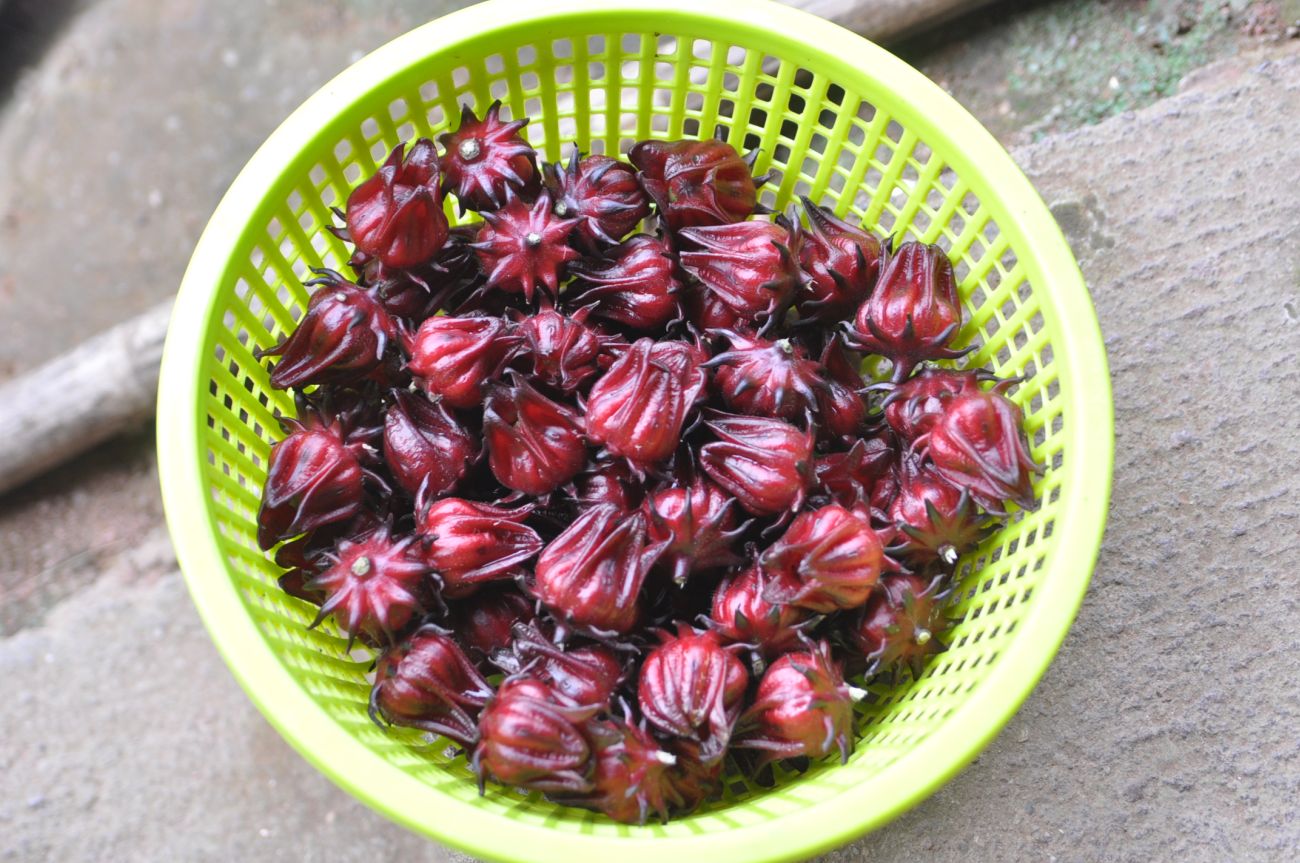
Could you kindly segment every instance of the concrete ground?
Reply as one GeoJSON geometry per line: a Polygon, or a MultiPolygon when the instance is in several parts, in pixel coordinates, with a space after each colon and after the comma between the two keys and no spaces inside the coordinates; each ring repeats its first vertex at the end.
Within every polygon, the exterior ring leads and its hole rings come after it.
{"type": "MultiPolygon", "coordinates": [[[[977,762],[909,815],[823,860],[1279,860],[1300,857],[1299,631],[1293,624],[1300,584],[1300,414],[1300,265],[1299,190],[1300,60],[1294,42],[1263,40],[1235,45],[1240,58],[1196,72],[1179,95],[1078,131],[1049,130],[1043,140],[1015,151],[1067,231],[1092,288],[1110,353],[1116,393],[1118,453],[1111,521],[1092,588],[1061,654],[1024,708],[977,762]]],[[[0,860],[464,860],[368,811],[307,766],[256,713],[220,663],[185,595],[160,519],[150,435],[142,431],[0,501],[0,808],[0,860]]],[[[244,158],[288,109],[357,53],[437,12],[420,3],[248,3],[239,16],[217,16],[213,0],[98,0],[57,41],[0,119],[0,374],[32,364],[132,309],[145,307],[175,283],[202,220],[244,158]],[[114,98],[116,84],[146,75],[173,84],[148,98],[114,98]],[[82,254],[50,254],[53,242],[70,243],[82,254]]]]}

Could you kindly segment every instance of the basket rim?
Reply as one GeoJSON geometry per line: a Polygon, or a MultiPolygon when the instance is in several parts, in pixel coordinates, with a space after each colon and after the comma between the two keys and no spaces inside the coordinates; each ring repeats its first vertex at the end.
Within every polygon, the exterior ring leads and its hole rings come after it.
{"type": "Polygon", "coordinates": [[[1104,344],[1092,302],[1067,242],[1043,201],[1006,151],[974,117],[917,70],[864,38],[806,12],[765,0],[652,0],[591,3],[587,0],[490,0],[432,21],[384,45],[340,73],[295,110],[255,153],[226,192],[201,236],[177,295],[164,352],[158,395],[157,446],[164,509],[182,573],[205,626],[232,673],[270,723],[310,762],[348,792],[410,829],[487,859],[568,862],[616,849],[626,863],[660,861],[667,855],[753,861],[798,860],[831,849],[893,819],[932,793],[976,757],[1015,713],[1049,666],[1078,611],[1099,550],[1108,509],[1114,453],[1113,408],[1104,344]],[[786,42],[812,65],[845,67],[889,90],[923,116],[921,140],[943,142],[946,158],[966,176],[979,175],[1015,219],[998,227],[1012,236],[1036,291],[1049,294],[1060,313],[1047,322],[1055,362],[1069,367],[1076,385],[1062,389],[1063,410],[1075,420],[1066,426],[1060,509],[1034,605],[978,689],[921,743],[873,776],[815,805],[727,831],[686,837],[662,837],[632,826],[619,839],[549,829],[499,816],[431,787],[376,755],[328,716],[284,667],[238,595],[217,542],[203,477],[203,402],[210,337],[218,325],[217,290],[228,273],[230,249],[254,229],[248,214],[338,112],[412,63],[493,31],[590,16],[631,21],[655,15],[657,31],[671,33],[674,24],[707,25],[720,34],[750,34],[786,42]]]}

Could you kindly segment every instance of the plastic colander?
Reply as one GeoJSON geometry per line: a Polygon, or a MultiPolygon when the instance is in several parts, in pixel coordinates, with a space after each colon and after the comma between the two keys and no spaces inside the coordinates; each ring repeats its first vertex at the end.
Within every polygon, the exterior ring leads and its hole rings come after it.
{"type": "Polygon", "coordinates": [[[362,59],[309,99],[263,145],[227,192],[198,244],[177,300],[163,364],[158,416],[160,467],[169,528],[194,601],[233,673],[273,725],[312,763],[357,797],[406,826],[483,857],[519,861],[773,861],[805,858],[880,825],[928,795],[974,757],[1021,704],[1056,652],[1084,594],[1103,532],[1113,457],[1112,405],[1103,345],[1090,300],[1068,246],[1040,198],[996,141],[946,94],[896,57],[835,25],[783,6],[749,0],[590,3],[586,0],[497,0],[435,20],[362,59]],[[411,731],[378,729],[366,716],[368,658],[348,654],[336,629],[306,630],[316,611],[277,588],[278,571],[256,547],[255,516],[271,443],[281,434],[277,417],[294,411],[289,395],[269,388],[267,371],[251,352],[274,343],[302,316],[309,267],[342,267],[348,252],[328,231],[330,209],[400,141],[445,131],[466,101],[481,109],[498,98],[509,115],[533,117],[526,134],[548,161],[573,142],[585,152],[625,152],[636,139],[709,136],[718,128],[740,151],[759,149],[757,170],[775,172],[762,197],[777,209],[804,194],[876,229],[943,245],[955,263],[968,313],[963,339],[980,344],[970,362],[1025,379],[1011,396],[1023,406],[1034,456],[1050,468],[1035,484],[1040,501],[959,564],[959,624],[920,680],[860,709],[860,743],[847,765],[822,763],[765,789],[733,776],[722,800],[666,825],[629,826],[498,787],[480,797],[463,758],[411,731]]]}

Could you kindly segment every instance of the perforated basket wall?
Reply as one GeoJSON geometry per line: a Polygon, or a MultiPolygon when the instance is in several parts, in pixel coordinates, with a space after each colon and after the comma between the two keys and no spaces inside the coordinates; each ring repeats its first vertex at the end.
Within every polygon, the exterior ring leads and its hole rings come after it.
{"type": "Polygon", "coordinates": [[[437,21],[364,60],[303,107],[256,156],[215,216],[187,276],[167,350],[159,418],[164,490],[177,548],[197,603],[232,668],[273,722],[310,758],[343,784],[400,821],[482,854],[515,859],[586,859],[602,848],[629,860],[716,852],[752,860],[801,857],[878,823],[926,793],[963,764],[1000,727],[1039,676],[1063,635],[1088,579],[1104,516],[1110,469],[1110,405],[1100,338],[1078,273],[1046,210],[1004,154],[970,118],[906,66],[857,38],[799,13],[759,3],[715,4],[707,16],[673,2],[652,8],[570,3],[492,4],[437,21]],[[960,617],[948,651],[914,684],[862,709],[859,746],[847,767],[824,765],[765,790],[735,778],[724,800],[678,822],[635,828],[497,788],[480,797],[463,761],[417,735],[377,729],[365,715],[367,657],[349,657],[335,631],[304,628],[316,611],[276,587],[277,570],[256,547],[254,519],[269,450],[292,400],[268,386],[266,370],[251,351],[274,344],[301,316],[308,294],[301,284],[311,267],[342,268],[348,252],[324,227],[352,187],[400,141],[444,132],[466,101],[481,109],[495,98],[514,116],[530,115],[529,138],[546,159],[557,160],[573,142],[584,151],[624,154],[634,140],[722,134],[739,150],[759,149],[758,169],[775,171],[763,200],[778,210],[804,194],[875,230],[942,244],[955,263],[969,317],[962,338],[981,345],[968,362],[1025,379],[1011,394],[1023,406],[1035,457],[1050,468],[1037,484],[1040,508],[1020,515],[961,565],[960,617]]]}

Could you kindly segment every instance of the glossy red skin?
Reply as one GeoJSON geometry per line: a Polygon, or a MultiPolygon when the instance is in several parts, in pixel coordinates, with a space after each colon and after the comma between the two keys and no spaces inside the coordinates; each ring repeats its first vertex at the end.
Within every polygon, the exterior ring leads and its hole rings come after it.
{"type": "Polygon", "coordinates": [[[453,606],[452,619],[457,635],[477,659],[486,659],[497,651],[509,648],[513,642],[515,624],[529,624],[534,618],[534,603],[510,586],[484,589],[453,606]]]}
{"type": "Polygon", "coordinates": [[[881,260],[881,244],[876,237],[835,217],[829,209],[818,207],[806,198],[802,200],[809,221],[800,246],[800,265],[809,276],[805,299],[800,303],[801,318],[818,320],[832,324],[851,316],[870,293],[878,278],[881,260]]]}
{"type": "Polygon", "coordinates": [[[319,384],[344,384],[361,382],[380,370],[389,346],[397,333],[395,322],[373,293],[339,277],[327,276],[308,283],[318,286],[310,298],[304,317],[285,339],[273,347],[255,352],[258,358],[276,356],[281,357],[270,373],[270,384],[278,389],[298,388],[319,384]]]}
{"type": "Polygon", "coordinates": [[[607,705],[624,676],[624,666],[610,649],[600,645],[593,645],[564,649],[555,644],[534,626],[521,625],[514,628],[513,653],[520,667],[528,667],[529,673],[578,705],[607,705]]]}
{"type": "Polygon", "coordinates": [[[900,467],[898,492],[888,511],[889,518],[899,530],[909,560],[926,565],[946,556],[945,562],[951,564],[956,556],[973,549],[988,532],[989,518],[980,514],[972,504],[968,493],[955,487],[915,459],[905,459],[900,467]]]}
{"type": "Polygon", "coordinates": [[[904,381],[919,362],[926,360],[960,357],[964,352],[948,348],[962,322],[962,312],[952,265],[941,247],[911,242],[902,243],[885,265],[875,289],[858,310],[852,328],[857,347],[886,356],[894,365],[894,381],[904,381]]]}
{"type": "Polygon", "coordinates": [[[770,659],[793,649],[799,643],[800,625],[809,620],[812,613],[793,605],[772,603],[763,598],[768,578],[759,566],[751,566],[738,575],[722,583],[714,594],[710,616],[710,627],[728,642],[751,645],[762,655],[770,659]]]}
{"type": "Polygon", "coordinates": [[[579,220],[574,232],[575,240],[586,249],[593,249],[616,244],[651,213],[650,200],[638,181],[635,171],[629,166],[611,157],[593,154],[579,159],[575,149],[566,168],[555,165],[545,166],[546,181],[557,216],[579,220]]]}
{"type": "Polygon", "coordinates": [[[719,760],[707,763],[700,756],[700,743],[679,738],[666,742],[666,748],[676,757],[676,763],[669,772],[669,779],[682,801],[681,812],[689,812],[708,799],[715,797],[721,792],[725,761],[719,760]]]}
{"type": "Polygon", "coordinates": [[[405,269],[425,263],[434,257],[448,239],[449,224],[443,211],[437,154],[433,142],[427,139],[419,139],[405,155],[405,144],[398,144],[380,169],[351,192],[346,203],[346,219],[348,236],[361,254],[376,259],[388,268],[405,269]]]}
{"type": "Polygon", "coordinates": [[[544,496],[570,481],[586,464],[587,452],[580,418],[573,410],[546,397],[521,379],[517,378],[511,386],[497,386],[488,397],[484,410],[483,433],[491,470],[498,481],[508,488],[532,496],[544,496]]]}
{"type": "Polygon", "coordinates": [[[475,439],[440,402],[433,402],[421,394],[395,389],[391,394],[394,403],[386,411],[384,434],[384,457],[393,478],[402,489],[413,496],[423,487],[427,494],[435,496],[453,491],[479,453],[475,439]]]}
{"type": "Polygon", "coordinates": [[[798,515],[781,538],[761,556],[761,563],[765,569],[793,581],[772,585],[767,600],[778,603],[786,602],[814,612],[826,613],[859,607],[866,602],[887,563],[880,538],[867,519],[837,504],[830,504],[816,510],[798,515]]]}
{"type": "Polygon", "coordinates": [[[699,461],[708,477],[734,497],[746,511],[759,516],[771,516],[798,509],[813,478],[813,435],[782,421],[763,418],[715,415],[707,424],[721,440],[703,445],[699,453],[699,461]]]}
{"type": "Polygon", "coordinates": [[[749,676],[742,663],[729,651],[722,646],[718,635],[710,630],[697,634],[683,624],[675,637],[669,636],[645,658],[638,682],[638,700],[645,720],[663,733],[699,742],[701,759],[708,763],[722,759],[730,740],[732,729],[742,709],[749,676]]]}
{"type": "Polygon", "coordinates": [[[575,500],[586,506],[604,503],[612,504],[627,512],[641,505],[644,494],[644,483],[633,476],[625,461],[614,460],[591,465],[575,479],[575,500]]]}
{"type": "Polygon", "coordinates": [[[593,809],[616,821],[631,824],[644,824],[651,811],[666,823],[671,810],[679,808],[685,803],[671,777],[676,758],[665,749],[646,731],[623,720],[614,719],[590,723],[586,730],[593,743],[594,757],[593,790],[587,794],[570,798],[560,797],[562,803],[593,809]]]}
{"type": "Polygon", "coordinates": [[[972,499],[991,512],[1002,513],[1008,500],[1026,509],[1034,505],[1033,477],[1040,469],[1030,456],[1021,408],[998,392],[968,391],[947,400],[941,417],[936,421],[926,440],[925,450],[932,462],[936,473],[954,486],[968,491],[972,499]]]}
{"type": "Polygon", "coordinates": [[[342,539],[334,550],[325,555],[326,564],[318,574],[304,585],[306,589],[321,592],[326,598],[312,627],[331,615],[350,641],[363,634],[379,644],[392,644],[401,630],[424,610],[423,592],[429,577],[429,567],[418,555],[414,537],[393,539],[386,526],[354,540],[342,539]]]}
{"type": "Polygon", "coordinates": [[[823,642],[812,650],[785,654],[768,668],[759,684],[754,701],[741,721],[744,729],[735,742],[736,747],[760,750],[764,762],[800,757],[819,758],[838,749],[844,762],[854,749],[853,694],[837,667],[831,660],[827,644],[823,642]]]}
{"type": "Polygon", "coordinates": [[[574,392],[599,371],[602,358],[609,362],[605,349],[619,340],[600,333],[585,324],[586,312],[582,310],[573,316],[566,316],[552,309],[544,309],[534,314],[523,315],[517,326],[517,331],[523,341],[520,354],[528,359],[534,377],[566,392],[574,392]]]}
{"type": "Polygon", "coordinates": [[[732,224],[680,230],[679,236],[685,245],[679,257],[682,269],[699,281],[709,293],[743,319],[753,323],[781,313],[791,304],[804,278],[797,264],[797,238],[782,224],[764,221],[749,221],[732,224]]]}
{"type": "Polygon", "coordinates": [[[871,500],[872,492],[880,478],[888,474],[897,460],[898,451],[889,438],[880,435],[860,439],[846,452],[831,453],[817,458],[815,469],[818,484],[837,504],[850,508],[871,500]]]}
{"type": "Polygon", "coordinates": [[[569,269],[578,278],[570,288],[572,306],[592,306],[592,314],[642,332],[655,332],[682,315],[678,295],[683,288],[676,275],[674,252],[667,240],[639,233],[607,252],[603,258],[576,262],[569,269]]]}
{"type": "Polygon", "coordinates": [[[518,338],[512,331],[509,323],[499,318],[434,316],[424,321],[408,342],[409,360],[406,367],[428,394],[439,397],[451,407],[465,409],[477,407],[482,403],[485,383],[495,378],[507,358],[518,344],[518,338]]]}
{"type": "Polygon", "coordinates": [[[411,727],[448,737],[461,745],[470,746],[477,740],[477,713],[494,692],[452,638],[432,626],[418,630],[403,644],[384,653],[376,663],[376,679],[370,701],[372,718],[377,722],[382,718],[390,724],[411,727]]]}
{"type": "Polygon", "coordinates": [[[635,343],[594,384],[587,399],[587,432],[592,441],[603,444],[609,452],[625,458],[635,466],[646,467],[665,460],[676,451],[687,416],[701,397],[708,375],[700,366],[704,354],[696,347],[684,342],[670,341],[656,342],[644,337],[635,343]]]}
{"type": "Polygon", "coordinates": [[[559,617],[574,625],[601,633],[627,633],[635,627],[639,617],[638,597],[651,567],[663,551],[663,544],[650,544],[646,535],[646,519],[640,512],[629,514],[610,504],[590,507],[544,549],[536,565],[534,590],[538,598],[559,617]]]}
{"type": "Polygon", "coordinates": [[[662,489],[646,499],[644,508],[648,521],[648,535],[651,542],[667,542],[663,560],[672,570],[676,581],[683,584],[691,573],[738,564],[740,559],[731,548],[737,524],[732,498],[715,485],[702,477],[696,477],[689,485],[662,489]]]}
{"type": "Polygon", "coordinates": [[[504,682],[479,716],[479,738],[470,763],[481,784],[492,778],[505,785],[531,790],[565,793],[585,793],[592,788],[591,774],[593,769],[591,748],[582,729],[583,724],[596,712],[596,708],[581,708],[557,695],[551,688],[534,679],[520,678],[504,682]]]}
{"type": "Polygon", "coordinates": [[[817,391],[818,416],[822,437],[829,440],[848,443],[860,438],[867,424],[867,403],[858,392],[865,386],[860,371],[860,359],[855,355],[851,356],[838,339],[834,337],[827,345],[821,357],[821,364],[826,376],[825,384],[817,391]]]}
{"type": "Polygon", "coordinates": [[[870,662],[869,673],[879,672],[894,675],[909,668],[918,679],[928,657],[945,649],[938,639],[949,628],[939,581],[926,576],[907,574],[893,574],[882,579],[880,589],[875,593],[849,631],[849,635],[855,647],[870,662]]]}
{"type": "Polygon", "coordinates": [[[473,247],[486,278],[488,287],[509,293],[522,294],[530,304],[540,288],[552,302],[557,297],[568,263],[579,258],[579,252],[568,244],[568,238],[577,220],[562,219],[553,213],[549,196],[544,193],[531,204],[512,195],[501,209],[483,214],[485,222],[473,247]]]}
{"type": "Polygon", "coordinates": [[[641,172],[643,185],[656,204],[661,215],[672,230],[676,231],[686,227],[723,224],[742,221],[753,213],[757,205],[757,187],[752,176],[750,165],[727,143],[714,140],[679,140],[670,142],[643,141],[635,145],[629,153],[630,162],[641,172]]]}
{"type": "Polygon", "coordinates": [[[442,579],[444,596],[457,598],[486,582],[513,578],[519,572],[518,567],[542,550],[543,542],[534,530],[523,523],[532,508],[515,510],[454,498],[444,498],[431,504],[418,518],[418,529],[424,542],[424,558],[442,579]]]}
{"type": "Polygon", "coordinates": [[[540,187],[540,179],[536,166],[536,153],[519,132],[527,125],[527,119],[504,122],[499,118],[500,101],[491,105],[481,121],[467,103],[463,106],[461,120],[456,130],[442,135],[439,140],[445,150],[441,163],[446,191],[456,195],[462,209],[491,210],[502,207],[511,193],[527,197],[534,195],[540,187]],[[477,153],[471,156],[461,151],[462,144],[471,140],[477,142],[477,153]]]}
{"type": "Polygon", "coordinates": [[[887,399],[884,412],[887,423],[902,439],[910,442],[928,434],[943,414],[945,403],[954,396],[980,389],[980,383],[988,374],[973,370],[958,370],[927,367],[896,387],[887,399]]]}
{"type": "Polygon", "coordinates": [[[801,418],[817,404],[826,385],[823,369],[817,361],[809,359],[803,347],[786,339],[772,340],[730,331],[723,331],[731,344],[730,349],[715,355],[707,364],[714,369],[714,387],[729,409],[745,414],[794,420],[801,418]]]}
{"type": "Polygon", "coordinates": [[[329,525],[340,524],[360,514],[364,507],[364,464],[374,453],[367,442],[375,433],[369,429],[349,429],[344,420],[315,411],[306,411],[300,419],[282,420],[289,434],[271,448],[269,464],[257,518],[259,547],[266,550],[282,540],[329,525]]]}

